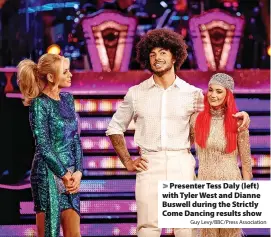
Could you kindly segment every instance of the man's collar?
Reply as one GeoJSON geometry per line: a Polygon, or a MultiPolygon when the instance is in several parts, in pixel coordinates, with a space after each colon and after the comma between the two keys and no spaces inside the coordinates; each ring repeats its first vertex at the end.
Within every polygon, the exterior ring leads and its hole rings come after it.
{"type": "Polygon", "coordinates": [[[155,84],[156,84],[154,80],[153,75],[148,79],[148,81],[147,85],[148,89],[153,88],[151,87],[155,86],[155,84]]]}
{"type": "MultiPolygon", "coordinates": [[[[183,80],[181,79],[176,75],[175,78],[175,80],[172,86],[176,85],[178,88],[181,88],[183,83],[183,80]]],[[[149,78],[148,83],[148,88],[151,88],[157,84],[155,83],[153,75],[149,78]]]]}
{"type": "Polygon", "coordinates": [[[182,88],[183,86],[183,80],[181,79],[176,75],[176,78],[174,82],[177,87],[182,88]]]}

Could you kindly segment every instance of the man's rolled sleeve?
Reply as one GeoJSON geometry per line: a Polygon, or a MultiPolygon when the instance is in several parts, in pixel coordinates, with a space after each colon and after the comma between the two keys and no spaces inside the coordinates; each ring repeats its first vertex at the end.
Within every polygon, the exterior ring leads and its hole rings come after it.
{"type": "Polygon", "coordinates": [[[111,121],[110,122],[108,127],[106,133],[107,136],[115,134],[123,134],[127,129],[133,117],[134,113],[133,103],[132,92],[130,88],[129,90],[125,96],[124,99],[119,107],[113,116],[111,121]]]}

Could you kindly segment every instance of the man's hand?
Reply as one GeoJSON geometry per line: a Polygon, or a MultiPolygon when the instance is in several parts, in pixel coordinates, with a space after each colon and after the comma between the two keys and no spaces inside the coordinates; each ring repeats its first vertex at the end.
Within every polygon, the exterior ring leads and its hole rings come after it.
{"type": "Polygon", "coordinates": [[[248,113],[244,112],[246,111],[243,111],[239,112],[235,114],[231,115],[234,117],[238,119],[239,119],[243,120],[241,125],[238,128],[239,133],[241,131],[247,130],[249,127],[250,123],[250,119],[248,113]]]}
{"type": "Polygon", "coordinates": [[[131,160],[125,164],[125,166],[129,172],[140,171],[138,172],[142,171],[146,171],[148,169],[147,162],[148,164],[148,160],[146,158],[140,157],[134,160],[131,160]]]}

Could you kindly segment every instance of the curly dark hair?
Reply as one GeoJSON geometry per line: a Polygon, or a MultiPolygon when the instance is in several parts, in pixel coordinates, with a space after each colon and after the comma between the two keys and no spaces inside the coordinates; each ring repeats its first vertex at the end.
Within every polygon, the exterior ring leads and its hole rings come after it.
{"type": "Polygon", "coordinates": [[[138,61],[144,69],[148,69],[152,71],[151,66],[149,60],[149,55],[152,49],[157,47],[162,48],[169,50],[172,54],[176,61],[174,65],[175,70],[179,68],[183,63],[187,57],[187,46],[181,35],[171,30],[167,29],[155,29],[150,31],[142,37],[136,47],[137,57],[138,61]]]}

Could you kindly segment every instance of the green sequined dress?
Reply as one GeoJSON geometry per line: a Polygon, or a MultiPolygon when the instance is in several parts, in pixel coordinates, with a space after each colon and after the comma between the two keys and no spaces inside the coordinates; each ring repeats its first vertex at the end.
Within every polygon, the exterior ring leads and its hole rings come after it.
{"type": "Polygon", "coordinates": [[[68,168],[74,167],[74,171],[82,171],[82,152],[76,117],[73,96],[66,92],[61,92],[59,101],[51,98],[43,94],[33,100],[30,107],[30,122],[35,140],[36,149],[31,171],[31,182],[32,194],[34,202],[34,208],[36,212],[45,212],[46,216],[45,225],[45,237],[58,237],[60,228],[60,214],[62,210],[73,208],[80,216],[80,205],[79,194],[59,194],[54,175],[60,178],[66,174],[68,168]]]}

